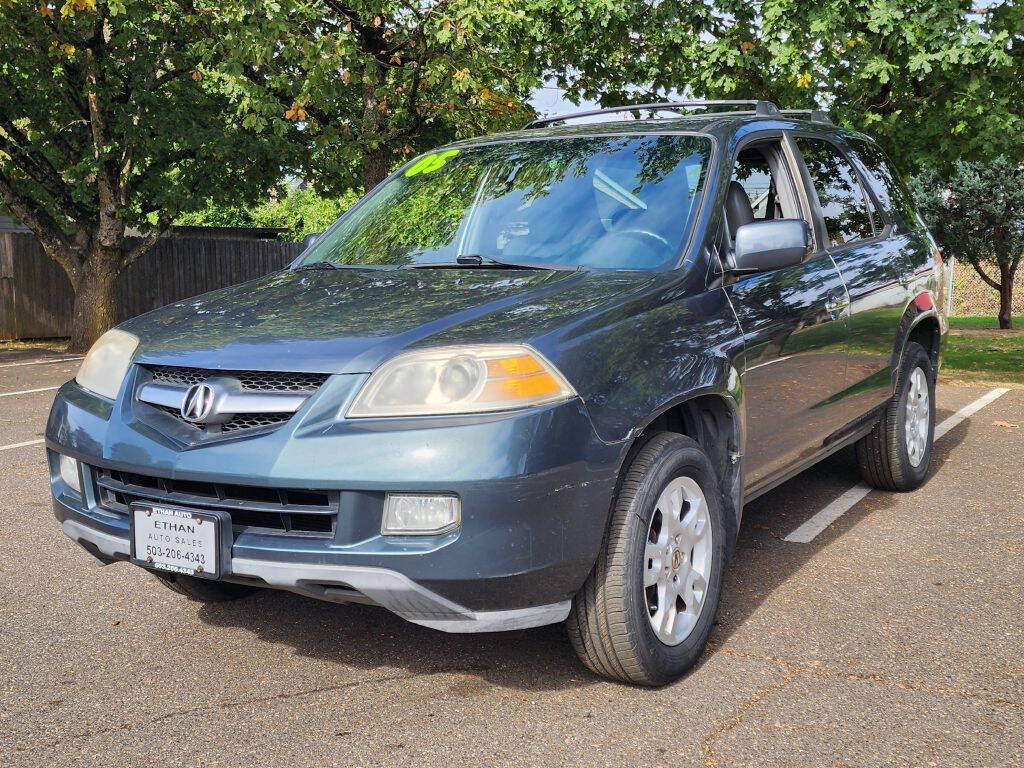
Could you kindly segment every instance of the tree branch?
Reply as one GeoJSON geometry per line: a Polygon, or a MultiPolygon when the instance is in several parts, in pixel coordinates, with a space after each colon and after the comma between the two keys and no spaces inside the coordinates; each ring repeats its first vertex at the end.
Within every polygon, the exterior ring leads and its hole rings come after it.
{"type": "Polygon", "coordinates": [[[139,242],[125,254],[122,260],[122,269],[130,266],[151,250],[160,237],[168,230],[178,214],[178,208],[167,210],[160,214],[155,227],[143,236],[139,242]]]}
{"type": "Polygon", "coordinates": [[[990,277],[983,271],[978,262],[971,260],[971,264],[975,270],[983,280],[985,282],[991,287],[996,290],[1001,290],[1001,284],[990,277]]]}
{"type": "Polygon", "coordinates": [[[79,247],[64,231],[51,214],[35,202],[18,193],[13,185],[4,177],[0,175],[0,199],[11,212],[38,237],[46,253],[64,269],[74,287],[78,284],[82,261],[79,247]]]}
{"type": "MultiPolygon", "coordinates": [[[[70,165],[75,163],[80,155],[82,149],[73,147],[66,139],[61,136],[59,131],[49,130],[50,126],[44,125],[40,126],[38,121],[33,121],[31,117],[26,117],[29,121],[34,123],[39,131],[47,136],[50,140],[63,155],[66,163],[70,165]]],[[[0,83],[11,90],[4,94],[13,104],[25,105],[31,103],[26,95],[8,78],[0,72],[0,83]]],[[[82,121],[76,119],[66,125],[65,129],[74,124],[82,121]]]]}
{"type": "Polygon", "coordinates": [[[28,138],[9,120],[0,117],[0,146],[11,158],[14,163],[38,184],[58,203],[62,205],[69,218],[81,225],[86,223],[96,213],[75,201],[63,178],[46,156],[32,145],[28,138]]]}
{"type": "Polygon", "coordinates": [[[196,149],[192,148],[183,148],[151,162],[146,168],[130,179],[125,178],[123,182],[126,186],[126,199],[132,199],[137,191],[157,174],[171,169],[180,162],[189,159],[197,159],[196,149]]]}

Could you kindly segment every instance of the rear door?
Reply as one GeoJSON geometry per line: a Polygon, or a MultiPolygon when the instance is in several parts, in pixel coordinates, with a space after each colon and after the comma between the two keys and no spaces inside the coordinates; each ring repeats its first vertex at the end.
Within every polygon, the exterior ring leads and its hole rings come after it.
{"type": "MultiPolygon", "coordinates": [[[[744,472],[748,491],[755,494],[819,451],[825,438],[841,424],[842,418],[835,410],[835,398],[845,385],[847,334],[845,322],[846,292],[840,275],[828,252],[819,246],[802,264],[739,278],[725,286],[743,332],[745,345],[742,368],[747,437],[744,455],[744,472]]],[[[735,160],[730,193],[735,197],[740,186],[748,196],[749,210],[736,199],[728,201],[726,217],[730,238],[743,223],[774,218],[813,218],[811,199],[804,188],[795,152],[780,135],[743,146],[735,160]]]]}

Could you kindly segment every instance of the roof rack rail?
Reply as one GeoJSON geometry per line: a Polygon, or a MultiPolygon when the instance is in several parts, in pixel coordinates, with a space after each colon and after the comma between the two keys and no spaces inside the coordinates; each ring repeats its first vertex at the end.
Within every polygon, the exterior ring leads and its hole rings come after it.
{"type": "Polygon", "coordinates": [[[833,124],[826,111],[814,109],[783,109],[779,111],[783,115],[807,115],[810,121],[832,125],[833,124]]]}
{"type": "Polygon", "coordinates": [[[538,118],[528,123],[524,129],[535,129],[572,119],[608,114],[638,111],[672,111],[682,113],[695,109],[721,106],[736,107],[741,106],[754,108],[749,111],[734,111],[733,114],[751,114],[761,116],[778,115],[782,113],[773,102],[765,100],[690,100],[677,102],[660,102],[595,109],[555,116],[538,118]]]}

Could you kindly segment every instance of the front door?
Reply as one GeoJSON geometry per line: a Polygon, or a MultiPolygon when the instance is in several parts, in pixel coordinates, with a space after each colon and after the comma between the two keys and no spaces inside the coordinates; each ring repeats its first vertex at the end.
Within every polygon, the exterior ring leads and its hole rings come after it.
{"type": "MultiPolygon", "coordinates": [[[[744,336],[745,348],[741,369],[747,438],[744,453],[745,481],[748,491],[756,492],[819,451],[827,437],[843,425],[843,415],[837,403],[845,381],[848,342],[847,315],[848,299],[843,280],[830,255],[822,248],[801,264],[737,279],[726,287],[744,336]]],[[[777,139],[744,148],[737,157],[727,205],[727,220],[731,236],[741,224],[764,219],[805,217],[810,223],[811,200],[795,178],[802,178],[794,152],[777,139]],[[739,196],[740,187],[746,195],[750,210],[739,196]]]]}
{"type": "Polygon", "coordinates": [[[847,354],[847,329],[845,321],[845,289],[840,275],[828,253],[821,252],[799,265],[753,276],[738,281],[728,288],[744,337],[743,395],[747,420],[747,437],[744,468],[747,488],[753,490],[818,452],[827,436],[842,426],[842,415],[836,401],[844,386],[847,354]]]}

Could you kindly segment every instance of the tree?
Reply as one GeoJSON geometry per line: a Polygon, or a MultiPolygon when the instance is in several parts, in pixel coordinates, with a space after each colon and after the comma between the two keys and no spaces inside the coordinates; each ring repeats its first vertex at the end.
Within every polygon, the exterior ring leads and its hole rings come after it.
{"type": "Polygon", "coordinates": [[[1024,126],[1024,110],[1019,97],[1024,79],[1024,8],[1006,0],[976,6],[965,0],[937,3],[932,0],[767,0],[757,3],[733,0],[696,3],[685,0],[664,0],[645,9],[627,27],[589,45],[574,46],[564,39],[552,53],[561,84],[575,97],[598,98],[604,104],[640,103],[674,91],[691,97],[771,99],[786,107],[827,108],[834,122],[871,133],[883,143],[905,173],[932,165],[947,173],[957,159],[986,159],[1001,154],[1024,161],[1024,144],[1017,139],[1024,126]]]}
{"type": "Polygon", "coordinates": [[[244,200],[262,194],[280,175],[285,145],[239,121],[218,80],[203,71],[197,40],[197,10],[191,2],[127,3],[122,0],[71,0],[55,5],[17,0],[0,0],[0,202],[38,236],[46,253],[65,270],[75,293],[71,327],[71,350],[83,350],[115,321],[115,281],[121,271],[148,251],[180,212],[204,205],[207,199],[244,200]],[[128,228],[139,228],[143,236],[126,241],[128,228]]]}
{"type": "Polygon", "coordinates": [[[454,139],[521,127],[534,113],[526,102],[548,68],[548,52],[609,33],[608,25],[624,30],[626,17],[644,3],[585,2],[581,0],[526,0],[517,4],[501,0],[327,0],[284,0],[271,4],[250,0],[235,0],[221,7],[216,19],[209,19],[207,64],[229,83],[241,118],[246,124],[290,134],[306,151],[302,161],[307,175],[327,194],[360,187],[370,190],[403,158],[454,139]]]}
{"type": "Polygon", "coordinates": [[[971,264],[984,282],[999,292],[999,327],[1008,330],[1012,327],[1012,299],[1014,280],[1024,252],[1024,172],[1019,164],[1001,156],[991,161],[957,161],[951,175],[943,179],[931,168],[911,180],[911,187],[923,215],[946,255],[971,264]],[[998,272],[998,279],[992,276],[992,271],[998,272]]]}
{"type": "Polygon", "coordinates": [[[295,241],[301,241],[307,236],[323,232],[346,210],[358,200],[358,195],[351,190],[338,197],[324,197],[312,188],[278,190],[274,198],[254,205],[234,206],[220,205],[210,202],[206,207],[180,217],[175,223],[179,225],[198,226],[264,227],[284,229],[283,237],[295,241]]]}

